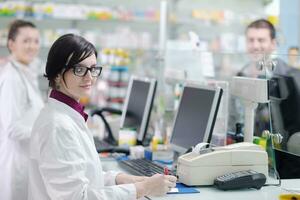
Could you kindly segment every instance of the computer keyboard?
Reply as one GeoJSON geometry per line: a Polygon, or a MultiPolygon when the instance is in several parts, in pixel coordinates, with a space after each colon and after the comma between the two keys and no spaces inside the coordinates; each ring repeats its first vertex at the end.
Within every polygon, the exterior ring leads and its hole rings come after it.
{"type": "MultiPolygon", "coordinates": [[[[151,176],[155,174],[164,174],[164,166],[161,165],[152,161],[145,159],[134,159],[130,160],[125,160],[119,161],[120,166],[128,170],[133,174],[136,175],[151,176]]],[[[173,172],[169,171],[169,174],[171,175],[175,174],[173,172]]]]}

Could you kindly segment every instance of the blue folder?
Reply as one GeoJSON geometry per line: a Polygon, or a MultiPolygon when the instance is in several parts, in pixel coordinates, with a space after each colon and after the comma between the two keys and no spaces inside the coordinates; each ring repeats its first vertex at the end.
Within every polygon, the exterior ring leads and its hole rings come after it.
{"type": "Polygon", "coordinates": [[[200,191],[194,187],[187,186],[181,183],[176,183],[176,187],[178,190],[178,192],[170,192],[167,194],[179,194],[194,193],[200,193],[200,191]]]}

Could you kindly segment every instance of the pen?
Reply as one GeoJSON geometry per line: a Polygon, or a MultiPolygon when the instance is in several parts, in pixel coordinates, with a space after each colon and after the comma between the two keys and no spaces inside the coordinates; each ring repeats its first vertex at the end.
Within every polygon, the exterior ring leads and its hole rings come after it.
{"type": "Polygon", "coordinates": [[[169,169],[166,167],[164,167],[164,175],[169,175],[169,169]]]}

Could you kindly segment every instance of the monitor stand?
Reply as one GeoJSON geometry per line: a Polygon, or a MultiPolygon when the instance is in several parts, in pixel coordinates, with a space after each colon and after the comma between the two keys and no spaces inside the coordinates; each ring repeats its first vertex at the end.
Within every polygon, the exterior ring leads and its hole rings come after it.
{"type": "Polygon", "coordinates": [[[145,147],[149,146],[152,139],[152,136],[154,136],[148,133],[146,133],[146,135],[142,141],[137,140],[137,144],[135,145],[141,145],[145,147]]]}

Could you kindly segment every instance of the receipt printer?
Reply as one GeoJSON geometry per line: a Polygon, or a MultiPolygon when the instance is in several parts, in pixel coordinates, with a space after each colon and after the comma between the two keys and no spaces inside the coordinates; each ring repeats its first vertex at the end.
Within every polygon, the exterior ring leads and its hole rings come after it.
{"type": "Polygon", "coordinates": [[[244,142],[245,143],[239,143],[222,147],[217,147],[213,148],[209,151],[206,150],[202,152],[193,152],[182,155],[178,159],[177,174],[179,181],[185,184],[190,186],[199,185],[213,185],[215,178],[219,176],[223,175],[227,173],[240,171],[245,170],[253,170],[257,172],[263,173],[268,178],[268,159],[267,152],[258,145],[244,142]]]}

